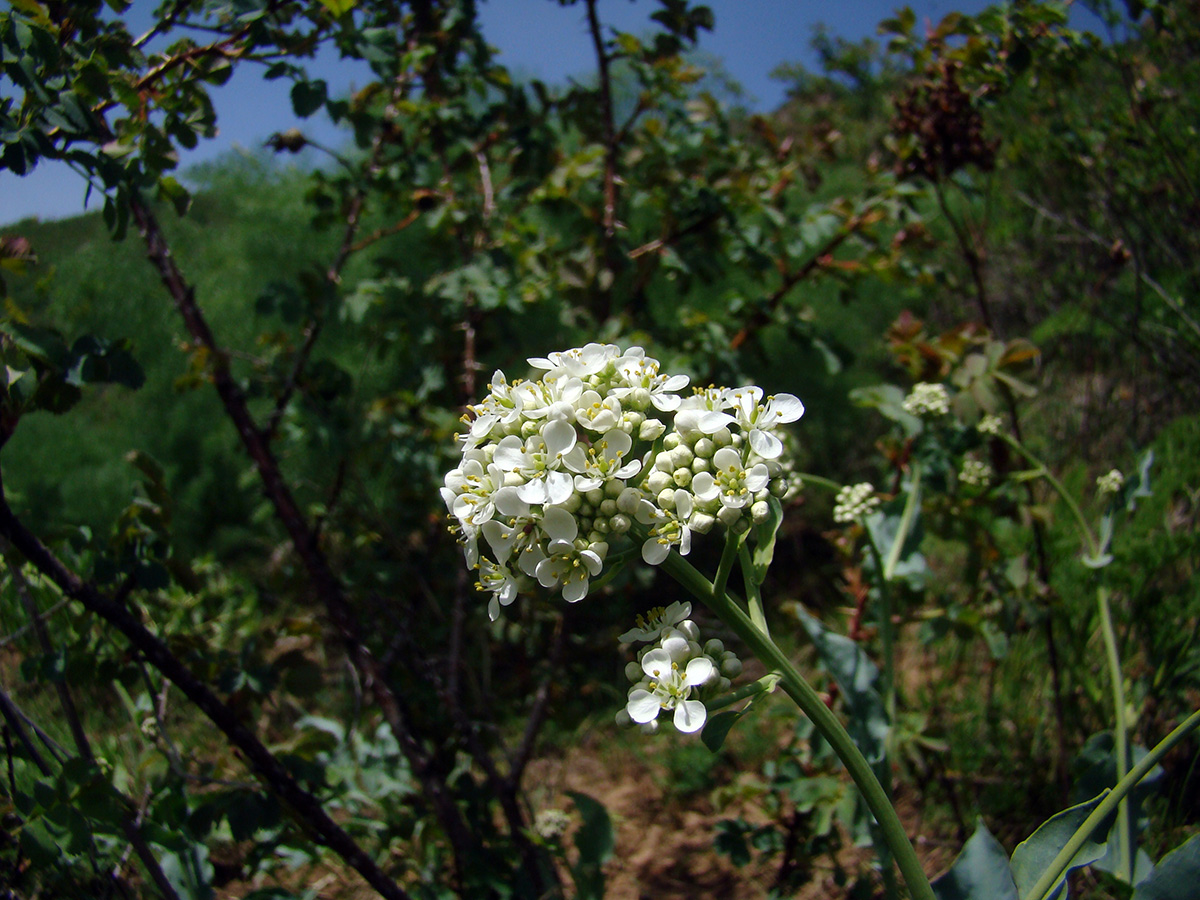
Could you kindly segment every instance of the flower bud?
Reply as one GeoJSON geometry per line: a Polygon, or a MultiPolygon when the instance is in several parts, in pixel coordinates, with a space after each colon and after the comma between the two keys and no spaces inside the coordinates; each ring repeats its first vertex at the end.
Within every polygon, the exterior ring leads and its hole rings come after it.
{"type": "Polygon", "coordinates": [[[743,665],[740,659],[731,653],[729,653],[722,658],[719,668],[722,675],[731,679],[739,676],[743,670],[743,665]]]}
{"type": "Polygon", "coordinates": [[[735,524],[741,520],[741,510],[734,507],[723,506],[717,515],[719,521],[728,528],[732,528],[735,524]]]}
{"type": "Polygon", "coordinates": [[[720,677],[717,681],[716,685],[718,693],[723,693],[729,690],[732,684],[730,679],[726,677],[720,677]]]}
{"type": "Polygon", "coordinates": [[[635,683],[641,680],[644,674],[640,663],[636,661],[630,661],[625,668],[625,675],[630,682],[635,683]]]}
{"type": "Polygon", "coordinates": [[[760,524],[766,521],[770,518],[770,506],[764,501],[760,500],[752,504],[750,511],[751,517],[755,524],[760,524]]]}
{"type": "Polygon", "coordinates": [[[709,459],[698,457],[692,461],[691,469],[694,474],[699,474],[707,471],[711,471],[711,463],[709,459]]]}
{"type": "Polygon", "coordinates": [[[622,535],[628,532],[631,526],[631,520],[626,514],[614,514],[608,521],[609,528],[610,532],[618,535],[622,535]]]}
{"type": "Polygon", "coordinates": [[[719,639],[714,638],[709,640],[704,644],[703,651],[705,655],[712,657],[717,657],[724,653],[724,643],[719,639]]]}
{"type": "Polygon", "coordinates": [[[614,499],[604,499],[599,506],[599,514],[608,517],[614,515],[617,511],[617,505],[614,499]]]}
{"type": "Polygon", "coordinates": [[[671,475],[667,472],[656,469],[646,478],[646,488],[653,494],[657,495],[669,486],[673,485],[673,481],[671,475]]]}
{"type": "Polygon", "coordinates": [[[680,445],[682,438],[677,432],[674,432],[665,436],[663,445],[664,449],[669,451],[674,449],[680,445]]]}
{"type": "Polygon", "coordinates": [[[617,499],[617,506],[620,511],[627,515],[632,515],[636,513],[637,507],[642,498],[641,492],[637,488],[627,487],[621,491],[617,499]]]}
{"type": "Polygon", "coordinates": [[[675,508],[675,502],[674,489],[670,487],[665,487],[657,494],[656,501],[660,509],[670,510],[675,508]]]}
{"type": "Polygon", "coordinates": [[[711,515],[698,511],[693,514],[688,524],[694,533],[705,534],[710,532],[712,528],[716,523],[716,519],[711,515]]]}
{"type": "Polygon", "coordinates": [[[587,501],[594,507],[600,504],[604,499],[604,492],[598,488],[597,489],[589,490],[586,494],[587,501]]]}
{"type": "Polygon", "coordinates": [[[653,418],[647,418],[638,428],[638,439],[645,441],[654,441],[666,431],[666,425],[660,420],[653,418]]]}
{"type": "Polygon", "coordinates": [[[688,468],[677,468],[673,474],[673,480],[676,485],[681,488],[685,488],[689,486],[692,480],[692,471],[688,468]]]}
{"type": "MultiPolygon", "coordinates": [[[[694,621],[689,619],[681,622],[676,626],[676,630],[682,633],[689,641],[689,645],[697,642],[699,635],[699,629],[694,621]]],[[[697,643],[695,648],[692,652],[692,656],[700,655],[700,649],[697,643]]]]}
{"type": "Polygon", "coordinates": [[[621,707],[615,715],[615,724],[621,728],[627,728],[633,726],[633,721],[630,716],[625,707],[621,707]]]}
{"type": "Polygon", "coordinates": [[[692,451],[696,457],[710,460],[717,447],[712,439],[706,437],[702,437],[696,441],[692,451]]]}

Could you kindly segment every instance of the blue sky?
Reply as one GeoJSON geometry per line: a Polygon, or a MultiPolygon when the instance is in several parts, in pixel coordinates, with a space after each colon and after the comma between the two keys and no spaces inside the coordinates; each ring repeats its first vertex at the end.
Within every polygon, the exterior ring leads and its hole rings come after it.
{"type": "MultiPolygon", "coordinates": [[[[817,68],[808,42],[815,24],[825,23],[833,33],[853,40],[875,34],[878,23],[904,4],[887,0],[707,0],[716,20],[714,32],[702,34],[700,49],[721,58],[727,70],[745,88],[749,105],[758,110],[770,111],[784,100],[784,86],[768,77],[779,63],[798,62],[817,68]]],[[[480,10],[483,32],[500,53],[499,60],[515,72],[555,83],[594,71],[594,58],[586,28],[584,3],[561,8],[555,0],[482,0],[480,10]]],[[[269,135],[300,124],[314,138],[337,145],[343,140],[329,122],[316,118],[299,123],[291,112],[288,81],[261,82],[256,71],[246,69],[213,94],[220,134],[181,157],[181,168],[240,148],[258,148],[269,135]]],[[[23,179],[0,170],[0,224],[31,216],[49,219],[81,213],[86,186],[80,178],[64,166],[41,165],[23,179]]],[[[652,0],[601,0],[598,8],[605,25],[638,34],[652,26],[648,16],[661,6],[652,0]]],[[[326,79],[335,94],[367,81],[365,70],[339,62],[331,53],[317,60],[310,71],[326,79]]],[[[920,23],[935,22],[950,11],[976,12],[989,4],[984,0],[925,0],[910,3],[920,23]]],[[[145,26],[157,1],[134,0],[130,10],[135,31],[145,26]]]]}

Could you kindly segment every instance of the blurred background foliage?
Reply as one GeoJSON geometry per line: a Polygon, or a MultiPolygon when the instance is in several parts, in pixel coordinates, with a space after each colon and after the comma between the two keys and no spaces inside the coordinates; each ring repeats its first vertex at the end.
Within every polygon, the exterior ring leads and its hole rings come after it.
{"type": "MultiPolygon", "coordinates": [[[[454,457],[459,416],[496,370],[526,376],[525,358],[595,340],[637,343],[697,385],[754,383],[801,396],[809,411],[796,430],[801,470],[896,491],[912,448],[891,433],[877,386],[946,380],[973,399],[962,421],[997,413],[1083,496],[1098,475],[1153,447],[1155,489],[1113,544],[1122,646],[1140,743],[1151,744],[1200,697],[1196,567],[1200,368],[1199,15],[1187,2],[1093,3],[1109,33],[1071,31],[1061,2],[1022,2],[946,17],[926,31],[904,9],[861,44],[815,32],[821,70],[780,66],[790,100],[771,115],[749,115],[718,61],[688,51],[699,31],[720,26],[704,6],[661,0],[656,34],[610,33],[595,2],[580,2],[597,40],[596,79],[563,87],[515,79],[492,59],[469,2],[169,3],[158,14],[177,43],[148,54],[101,5],[22,2],[0,16],[3,165],[20,174],[42,158],[67,159],[107,197],[105,213],[3,228],[3,493],[12,514],[84,580],[125,603],[413,897],[602,895],[612,827],[601,806],[538,789],[528,765],[588,748],[656,771],[669,810],[702,801],[712,820],[702,843],[764,892],[869,896],[883,888],[833,821],[846,785],[807,731],[767,716],[714,757],[683,741],[609,733],[624,694],[616,638],[636,613],[673,597],[649,572],[630,572],[575,607],[531,596],[490,624],[446,526],[437,490],[454,457]],[[173,179],[171,148],[208,135],[214,115],[203,91],[232,65],[261,66],[267,78],[290,79],[299,128],[173,179]],[[313,41],[369,63],[375,81],[338,98],[303,71],[313,41]],[[290,165],[307,117],[324,107],[347,135],[315,170],[290,165]],[[220,386],[227,375],[272,459],[255,458],[220,386]],[[572,810],[573,841],[533,827],[548,806],[572,810]],[[382,716],[373,698],[382,681],[402,700],[400,717],[382,716]],[[294,531],[269,482],[286,483],[303,524],[294,531]],[[178,314],[194,302],[216,337],[206,341],[178,314]],[[187,287],[164,285],[160,234],[187,287]],[[455,842],[455,818],[469,822],[478,841],[455,842]],[[341,626],[341,598],[358,625],[341,626]]],[[[358,897],[350,870],[165,678],[144,648],[65,596],[7,534],[0,588],[0,680],[6,699],[0,881],[13,896],[358,897]]],[[[1010,848],[1068,799],[1071,759],[1107,721],[1092,602],[1061,503],[1016,481],[982,497],[927,499],[924,552],[935,577],[899,610],[903,668],[895,789],[930,842],[930,870],[944,866],[980,814],[1010,848]]],[[[772,604],[795,600],[876,654],[878,630],[860,625],[859,571],[830,519],[828,495],[807,488],[788,510],[770,583],[772,604]]],[[[1155,858],[1197,827],[1195,744],[1171,756],[1152,815],[1155,858]]],[[[677,846],[639,871],[668,896],[670,868],[677,846]]],[[[1127,896],[1128,888],[1100,873],[1078,885],[1092,896],[1127,896]]],[[[1021,465],[992,448],[1001,476],[1021,465]]]]}

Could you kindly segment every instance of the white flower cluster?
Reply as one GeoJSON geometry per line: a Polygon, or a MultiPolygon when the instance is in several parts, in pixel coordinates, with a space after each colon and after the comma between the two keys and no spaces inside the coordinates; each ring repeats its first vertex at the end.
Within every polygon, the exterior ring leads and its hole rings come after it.
{"type": "Polygon", "coordinates": [[[561,809],[553,808],[547,808],[538,811],[535,817],[533,825],[534,832],[543,839],[552,843],[558,841],[565,835],[571,824],[571,817],[561,809]]]}
{"type": "Polygon", "coordinates": [[[978,422],[976,426],[977,431],[981,434],[992,436],[998,436],[1002,434],[1003,430],[1003,422],[999,416],[989,414],[983,416],[978,422]]]}
{"type": "Polygon", "coordinates": [[[535,583],[560,591],[570,603],[586,597],[591,579],[601,574],[612,538],[628,533],[636,520],[650,530],[641,552],[647,563],[659,564],[673,548],[686,555],[693,533],[707,533],[718,521],[726,528],[743,527],[745,518],[760,520],[769,514],[768,496],[787,493],[779,427],[801,418],[804,405],[790,393],[767,397],[759,387],[697,389],[689,398],[678,394],[689,382],[685,375],[665,375],[642,348],[594,343],[527,361],[542,372],[540,379],[510,381],[497,369],[485,398],[467,411],[461,463],[446,475],[442,493],[469,565],[479,571],[478,589],[490,592],[490,617],[535,583]],[[492,554],[480,553],[480,537],[492,554]]]}
{"type": "Polygon", "coordinates": [[[686,734],[702,728],[708,716],[703,699],[725,692],[742,670],[742,663],[732,651],[727,651],[719,639],[711,639],[701,646],[699,628],[689,618],[691,604],[675,602],[665,609],[657,608],[638,618],[638,627],[620,636],[621,642],[648,642],[639,652],[637,660],[627,664],[626,674],[631,682],[626,707],[617,714],[617,723],[623,725],[639,725],[650,732],[658,727],[657,717],[662,710],[672,710],[674,728],[686,734]]]}
{"type": "Polygon", "coordinates": [[[968,458],[963,461],[961,469],[958,475],[958,479],[962,484],[979,487],[987,486],[992,480],[994,476],[994,470],[990,464],[974,459],[968,458]]]}
{"type": "Polygon", "coordinates": [[[915,385],[902,404],[902,409],[912,415],[933,418],[943,416],[949,413],[950,408],[948,391],[943,384],[922,382],[915,385]]]}
{"type": "Polygon", "coordinates": [[[1098,490],[1101,494],[1116,493],[1120,491],[1125,482],[1125,477],[1119,470],[1114,468],[1104,475],[1100,476],[1096,479],[1096,485],[1098,490]]]}
{"type": "Polygon", "coordinates": [[[843,524],[859,522],[876,509],[880,504],[880,500],[875,494],[875,489],[869,481],[852,485],[848,485],[841,488],[836,495],[833,516],[835,522],[843,524]]]}

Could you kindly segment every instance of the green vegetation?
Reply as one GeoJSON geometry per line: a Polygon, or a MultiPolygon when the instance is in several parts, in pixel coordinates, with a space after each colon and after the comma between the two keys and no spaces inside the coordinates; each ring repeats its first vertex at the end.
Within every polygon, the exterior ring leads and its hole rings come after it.
{"type": "MultiPolygon", "coordinates": [[[[518,897],[671,895],[929,897],[923,866],[938,898],[1042,900],[1065,872],[1073,897],[1187,898],[1200,862],[1196,711],[1200,704],[1200,416],[1199,95],[1200,15],[1186,2],[1093,3],[1113,29],[1104,40],[1068,29],[1063,3],[1027,2],[946,17],[928,32],[903,10],[860,45],[816,34],[822,72],[781,66],[791,99],[770,117],[746,114],[718,62],[687,54],[699,30],[721,26],[702,5],[662,0],[655,35],[610,33],[595,0],[577,0],[597,40],[596,80],[564,88],[517,82],[491,58],[469,2],[178,2],[160,11],[171,46],[150,53],[127,32],[119,4],[18,2],[0,14],[0,164],[19,175],[45,159],[67,160],[105,199],[103,215],[6,225],[0,237],[0,631],[0,885],[13,897],[518,897]],[[638,347],[696,385],[756,385],[808,407],[784,438],[794,471],[746,531],[694,528],[692,554],[642,566],[638,541],[613,535],[587,597],[575,604],[528,576],[494,620],[438,492],[463,455],[455,440],[497,386],[491,373],[538,379],[525,360],[595,341],[638,347]],[[617,636],[648,608],[691,599],[696,626],[746,661],[737,705],[709,696],[704,736],[615,730],[629,690],[617,636]],[[323,109],[346,128],[346,149],[315,172],[285,162],[308,142],[301,129],[273,136],[274,155],[234,155],[175,179],[173,149],[208,137],[216,123],[206,93],[237,65],[290,81],[298,121],[323,109]],[[351,98],[334,98],[303,66],[318,41],[370,66],[374,80],[351,98]],[[863,796],[900,814],[875,828],[863,796]]],[[[542,528],[527,508],[523,537],[542,528]]]]}

